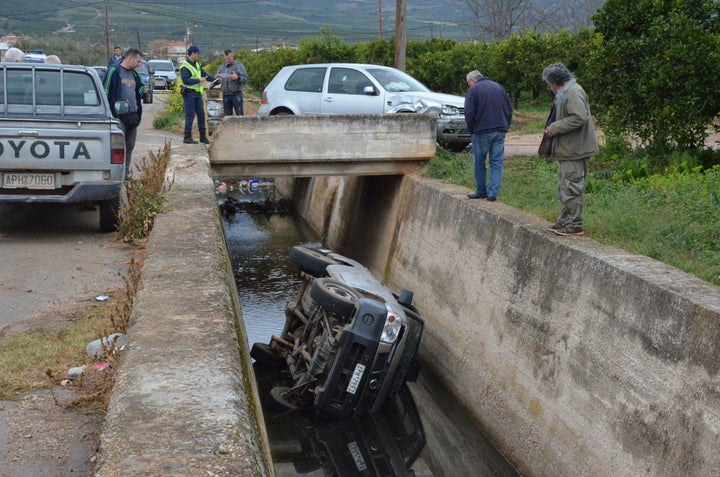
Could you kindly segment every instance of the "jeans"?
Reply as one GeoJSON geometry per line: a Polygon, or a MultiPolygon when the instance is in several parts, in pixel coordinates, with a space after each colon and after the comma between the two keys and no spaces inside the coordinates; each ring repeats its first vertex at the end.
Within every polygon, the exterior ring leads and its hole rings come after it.
{"type": "Polygon", "coordinates": [[[128,128],[124,127],[125,131],[125,179],[129,179],[131,176],[131,159],[133,151],[135,146],[137,135],[137,127],[128,128]]]}
{"type": "Polygon", "coordinates": [[[223,107],[225,116],[229,116],[233,114],[233,108],[237,116],[244,116],[243,107],[243,99],[242,92],[231,94],[223,94],[223,107]]]}
{"type": "Polygon", "coordinates": [[[198,129],[201,136],[205,136],[206,130],[205,115],[202,95],[195,91],[189,90],[184,95],[185,125],[184,130],[185,136],[190,136],[194,119],[197,115],[198,123],[198,129]]]}
{"type": "Polygon", "coordinates": [[[482,196],[493,197],[497,197],[500,187],[502,175],[504,156],[504,151],[505,133],[499,132],[492,132],[483,134],[472,134],[472,146],[474,169],[474,174],[476,185],[476,193],[482,196]],[[490,176],[488,185],[487,183],[485,158],[489,156],[490,176]]]}

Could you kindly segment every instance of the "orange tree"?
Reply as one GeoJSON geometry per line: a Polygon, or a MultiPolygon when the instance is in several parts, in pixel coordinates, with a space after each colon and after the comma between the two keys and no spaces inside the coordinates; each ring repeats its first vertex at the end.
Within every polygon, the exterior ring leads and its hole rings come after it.
{"type": "Polygon", "coordinates": [[[720,89],[716,86],[720,74],[720,5],[712,0],[607,0],[594,18],[597,32],[603,36],[603,46],[594,52],[590,69],[591,80],[586,85],[596,106],[592,112],[600,117],[603,130],[611,137],[622,139],[636,137],[650,150],[663,154],[673,150],[691,150],[703,147],[707,129],[720,109],[720,89]]]}

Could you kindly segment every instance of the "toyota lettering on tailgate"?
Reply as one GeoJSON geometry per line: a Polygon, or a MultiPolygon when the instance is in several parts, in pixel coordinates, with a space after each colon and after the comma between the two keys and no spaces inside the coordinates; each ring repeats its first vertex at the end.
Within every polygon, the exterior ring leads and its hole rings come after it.
{"type": "Polygon", "coordinates": [[[65,140],[56,140],[52,141],[36,140],[32,141],[24,140],[11,140],[0,141],[0,158],[9,157],[20,158],[22,154],[28,154],[32,157],[38,159],[43,159],[50,156],[54,158],[63,159],[91,159],[90,152],[83,141],[78,142],[65,140]]]}

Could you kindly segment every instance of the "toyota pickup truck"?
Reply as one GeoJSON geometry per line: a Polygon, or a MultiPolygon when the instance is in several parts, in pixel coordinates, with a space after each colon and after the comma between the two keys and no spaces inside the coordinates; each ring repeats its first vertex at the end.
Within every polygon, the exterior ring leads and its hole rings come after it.
{"type": "Polygon", "coordinates": [[[0,203],[73,203],[99,206],[99,225],[102,232],[115,231],[124,175],[125,140],[122,124],[113,114],[97,73],[89,66],[17,63],[0,63],[0,203]]]}

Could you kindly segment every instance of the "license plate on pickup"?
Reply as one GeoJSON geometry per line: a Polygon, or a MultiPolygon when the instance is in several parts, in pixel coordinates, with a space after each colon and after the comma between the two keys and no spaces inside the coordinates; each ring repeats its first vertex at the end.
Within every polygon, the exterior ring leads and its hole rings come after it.
{"type": "Polygon", "coordinates": [[[347,388],[346,391],[351,394],[355,394],[365,370],[365,366],[361,364],[356,364],[355,368],[352,375],[347,388]]]}
{"type": "Polygon", "coordinates": [[[8,172],[2,174],[2,188],[18,188],[41,189],[55,189],[55,175],[52,173],[6,173],[8,172]]]}

